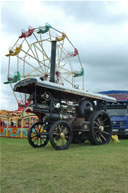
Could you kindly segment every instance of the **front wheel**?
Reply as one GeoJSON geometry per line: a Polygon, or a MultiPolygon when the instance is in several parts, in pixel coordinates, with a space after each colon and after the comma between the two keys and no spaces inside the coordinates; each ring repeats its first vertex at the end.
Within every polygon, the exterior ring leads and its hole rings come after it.
{"type": "Polygon", "coordinates": [[[51,145],[57,150],[64,150],[68,148],[72,141],[72,131],[70,126],[67,122],[63,121],[58,121],[54,123],[51,127],[49,133],[49,137],[51,145]]]}
{"type": "Polygon", "coordinates": [[[35,123],[29,128],[28,133],[28,141],[31,146],[35,148],[43,147],[46,146],[49,140],[47,128],[44,123],[43,123],[39,121],[35,123]]]}
{"type": "Polygon", "coordinates": [[[91,114],[89,118],[90,126],[89,139],[92,144],[97,145],[102,145],[108,143],[109,143],[110,140],[112,136],[112,126],[110,118],[106,112],[104,111],[96,111],[91,114]]]}

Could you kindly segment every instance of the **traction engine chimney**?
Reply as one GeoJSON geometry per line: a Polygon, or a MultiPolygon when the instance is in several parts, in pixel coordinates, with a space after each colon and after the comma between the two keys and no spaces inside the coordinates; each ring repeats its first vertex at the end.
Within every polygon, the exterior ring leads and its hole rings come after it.
{"type": "Polygon", "coordinates": [[[56,61],[56,41],[52,41],[51,44],[51,60],[50,73],[50,82],[55,82],[55,75],[56,61]]]}

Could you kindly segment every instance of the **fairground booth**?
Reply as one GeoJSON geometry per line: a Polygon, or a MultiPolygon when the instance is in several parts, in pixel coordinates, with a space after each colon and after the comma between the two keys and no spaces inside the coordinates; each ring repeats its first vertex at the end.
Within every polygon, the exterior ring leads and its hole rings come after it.
{"type": "Polygon", "coordinates": [[[10,137],[23,138],[27,138],[27,135],[28,129],[33,123],[37,121],[37,116],[31,113],[30,113],[23,111],[17,111],[19,110],[13,111],[1,110],[0,113],[0,136],[3,137],[10,137]]]}

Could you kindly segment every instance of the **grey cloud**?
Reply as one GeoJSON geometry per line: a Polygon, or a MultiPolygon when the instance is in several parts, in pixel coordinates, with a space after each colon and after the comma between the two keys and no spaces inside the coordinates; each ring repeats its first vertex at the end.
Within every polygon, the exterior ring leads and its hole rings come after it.
{"type": "Polygon", "coordinates": [[[105,66],[104,64],[102,65],[97,66],[97,65],[93,63],[94,64],[90,65],[88,63],[87,68],[85,65],[85,85],[87,81],[87,89],[89,90],[96,91],[109,90],[119,89],[120,90],[127,89],[128,81],[128,70],[127,65],[125,65],[123,66],[120,62],[120,65],[118,66],[115,64],[109,65],[109,63],[105,66]]]}
{"type": "Polygon", "coordinates": [[[1,11],[1,21],[4,33],[6,33],[8,35],[15,34],[17,38],[17,34],[20,35],[22,29],[23,31],[23,29],[27,30],[29,24],[31,26],[30,20],[31,16],[28,14],[27,16],[24,12],[24,1],[13,1],[15,2],[9,1],[4,1],[2,2],[1,11]]]}
{"type": "Polygon", "coordinates": [[[20,29],[24,24],[23,23],[24,21],[23,20],[21,7],[23,6],[23,3],[21,2],[17,2],[13,3],[8,1],[4,1],[6,2],[2,2],[1,11],[1,22],[3,26],[3,30],[11,34],[12,33],[16,33],[16,29],[20,29]]]}
{"type": "MultiPolygon", "coordinates": [[[[128,15],[121,13],[119,13],[115,15],[111,14],[106,8],[106,4],[105,1],[63,1],[59,2],[53,1],[55,2],[45,2],[48,6],[53,7],[53,11],[55,6],[56,7],[59,9],[65,10],[65,13],[69,16],[74,16],[75,20],[81,22],[89,22],[103,24],[116,24],[122,22],[122,20],[128,20],[128,15]]],[[[117,2],[107,2],[108,6],[109,5],[115,6],[117,2]]]]}
{"type": "Polygon", "coordinates": [[[124,54],[126,53],[120,52],[115,49],[115,52],[113,49],[113,52],[96,52],[96,50],[94,54],[94,52],[91,52],[91,50],[87,52],[86,50],[85,53],[86,54],[81,54],[81,60],[86,63],[91,65],[92,66],[94,65],[101,68],[109,68],[107,67],[114,68],[121,67],[122,69],[123,65],[126,69],[127,71],[128,65],[128,55],[124,54]]]}
{"type": "Polygon", "coordinates": [[[3,109],[16,110],[17,108],[17,103],[14,96],[12,91],[9,85],[2,85],[1,88],[2,97],[1,98],[1,109],[3,109]]]}

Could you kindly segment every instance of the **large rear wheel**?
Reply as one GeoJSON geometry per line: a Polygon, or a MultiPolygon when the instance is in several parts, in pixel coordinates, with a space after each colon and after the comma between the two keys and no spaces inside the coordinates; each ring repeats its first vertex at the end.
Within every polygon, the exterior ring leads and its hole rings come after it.
{"type": "Polygon", "coordinates": [[[112,135],[112,126],[110,118],[106,112],[104,111],[96,111],[91,114],[89,118],[90,126],[89,139],[92,144],[97,145],[102,145],[108,143],[109,143],[110,140],[112,135]]]}

